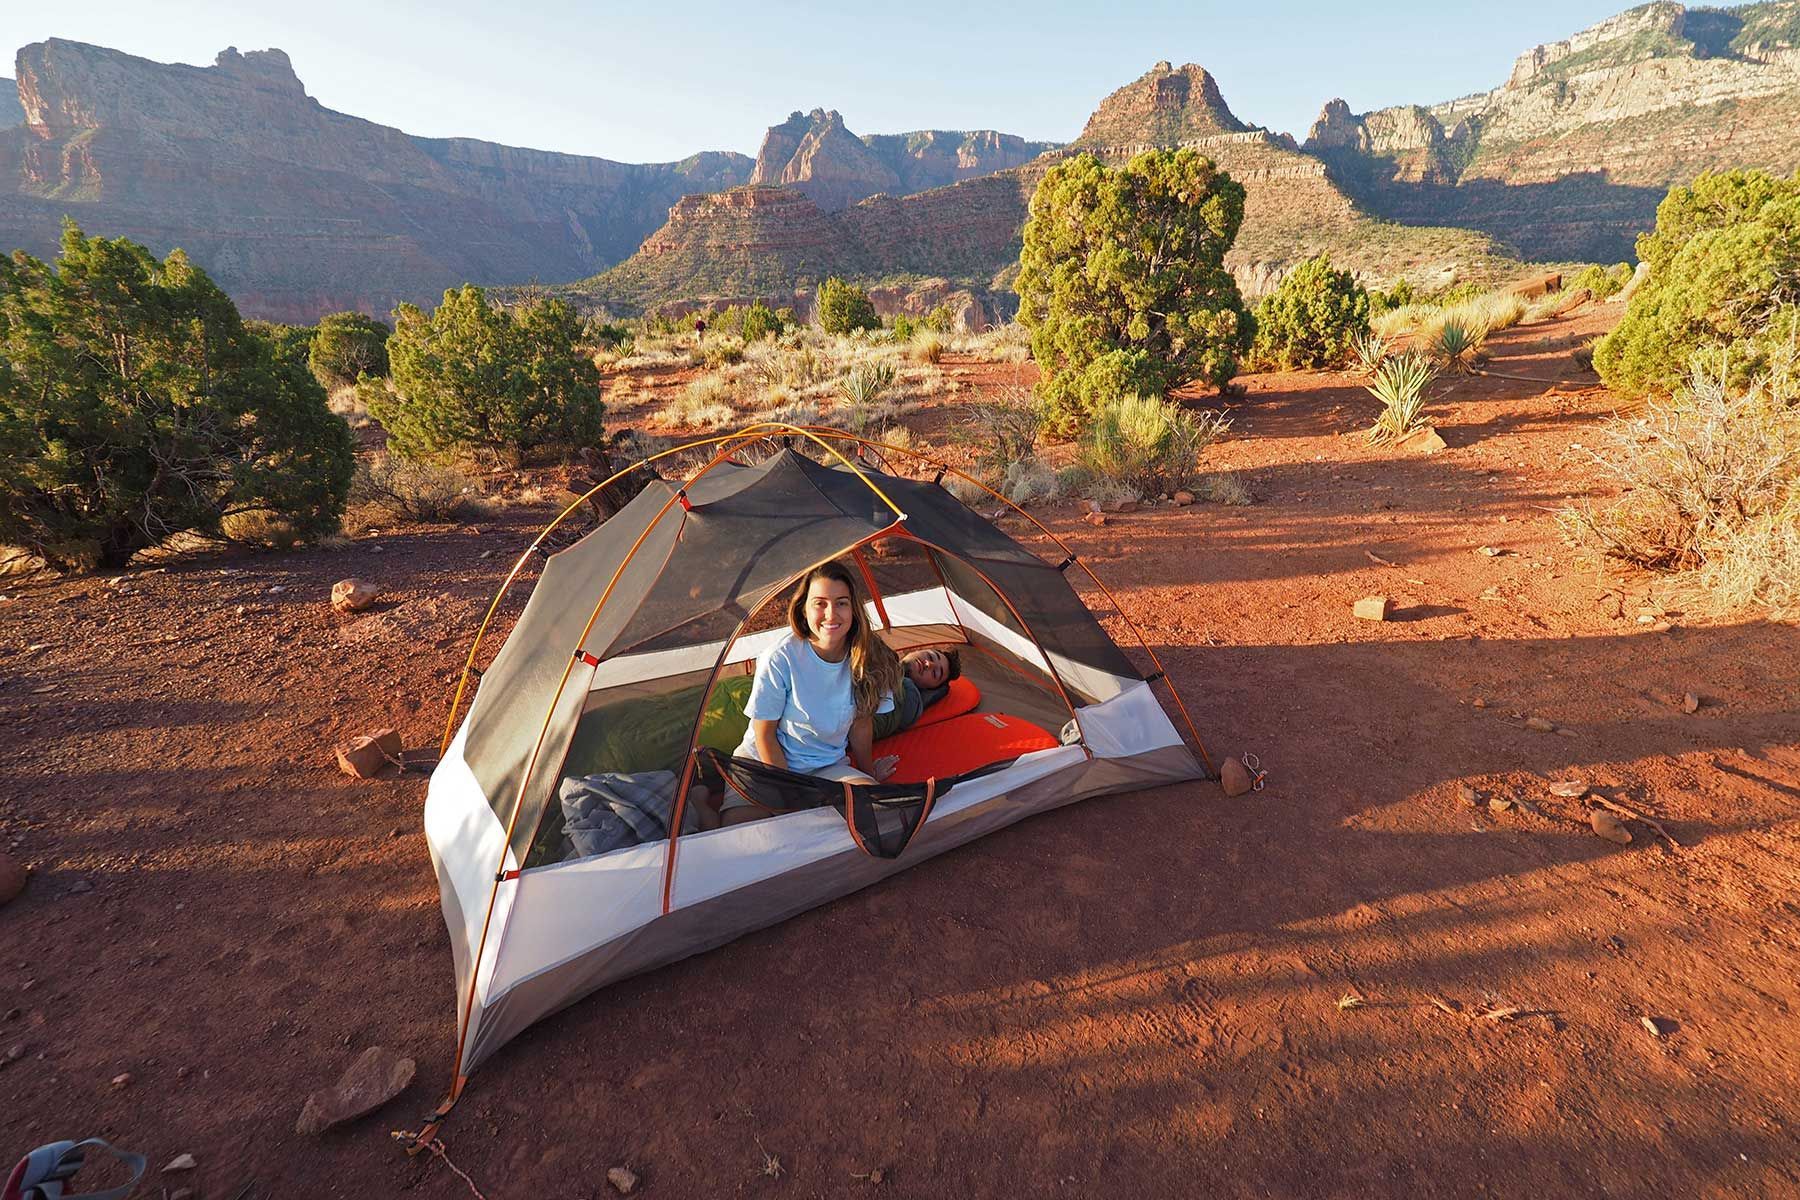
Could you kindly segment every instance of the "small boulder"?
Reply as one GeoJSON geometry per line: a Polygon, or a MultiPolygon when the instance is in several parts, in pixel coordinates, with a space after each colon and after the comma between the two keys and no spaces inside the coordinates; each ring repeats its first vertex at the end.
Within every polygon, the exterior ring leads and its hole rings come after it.
{"type": "Polygon", "coordinates": [[[183,1153],[174,1158],[163,1168],[163,1172],[168,1173],[182,1172],[196,1169],[197,1161],[194,1155],[190,1153],[183,1153]]]}
{"type": "Polygon", "coordinates": [[[1593,830],[1598,836],[1620,845],[1628,845],[1632,840],[1632,835],[1619,818],[1611,812],[1601,809],[1593,809],[1590,813],[1590,824],[1593,830]]]}
{"type": "Polygon", "coordinates": [[[1356,601],[1353,606],[1354,618],[1373,621],[1386,621],[1391,610],[1391,601],[1386,596],[1369,596],[1356,601]]]}
{"type": "Polygon", "coordinates": [[[1233,797],[1244,795],[1254,789],[1254,779],[1250,771],[1240,759],[1229,758],[1220,767],[1220,783],[1226,795],[1233,797]]]}
{"type": "Polygon", "coordinates": [[[1117,499],[1106,502],[1103,507],[1106,513],[1122,514],[1136,512],[1139,506],[1139,501],[1128,499],[1117,499]]]}
{"type": "Polygon", "coordinates": [[[1576,778],[1554,782],[1549,785],[1549,791],[1551,795],[1562,798],[1579,799],[1587,795],[1589,790],[1589,785],[1583,780],[1576,778]]]}
{"type": "Polygon", "coordinates": [[[307,1099],[295,1127],[299,1135],[314,1135],[339,1124],[371,1113],[397,1096],[409,1086],[415,1071],[415,1060],[398,1056],[386,1047],[374,1046],[364,1051],[334,1086],[315,1091],[307,1099]]]}
{"type": "Polygon", "coordinates": [[[1474,806],[1480,802],[1480,794],[1472,787],[1465,783],[1458,783],[1456,790],[1457,796],[1465,805],[1474,806]]]}
{"type": "Polygon", "coordinates": [[[1395,445],[1402,451],[1429,455],[1441,452],[1448,448],[1444,439],[1432,428],[1425,428],[1403,438],[1395,445]]]}
{"type": "Polygon", "coordinates": [[[1488,804],[1490,811],[1498,813],[1511,810],[1515,803],[1511,798],[1500,796],[1489,797],[1488,804]]]}
{"type": "Polygon", "coordinates": [[[1175,505],[1180,506],[1189,506],[1195,503],[1196,498],[1192,492],[1185,490],[1179,490],[1174,493],[1172,498],[1175,505]]]}
{"type": "Polygon", "coordinates": [[[28,876],[26,869],[12,856],[4,852],[0,852],[0,905],[5,904],[19,895],[25,888],[28,876]]]}
{"type": "Polygon", "coordinates": [[[331,603],[333,609],[341,613],[360,612],[370,607],[382,593],[381,586],[365,580],[352,578],[339,581],[332,586],[331,603]]]}
{"type": "Polygon", "coordinates": [[[1690,715],[1696,713],[1701,705],[1701,701],[1697,694],[1690,692],[1683,695],[1681,706],[1683,712],[1690,715]]]}
{"type": "Polygon", "coordinates": [[[1097,527],[1104,526],[1107,522],[1107,518],[1104,513],[1096,511],[1092,511],[1085,514],[1083,519],[1089,524],[1097,527]]]}
{"type": "Polygon", "coordinates": [[[1556,728],[1555,724],[1546,718],[1539,716],[1527,717],[1524,723],[1526,727],[1532,730],[1542,732],[1555,732],[1556,728]]]}
{"type": "Polygon", "coordinates": [[[358,737],[346,746],[338,746],[335,751],[337,763],[343,772],[355,778],[364,779],[375,777],[392,762],[397,761],[402,753],[402,744],[399,734],[393,728],[383,728],[370,735],[358,737]]]}
{"type": "Polygon", "coordinates": [[[621,1195],[629,1195],[634,1192],[639,1182],[639,1177],[627,1167],[617,1166],[607,1170],[607,1179],[610,1185],[621,1195]]]}

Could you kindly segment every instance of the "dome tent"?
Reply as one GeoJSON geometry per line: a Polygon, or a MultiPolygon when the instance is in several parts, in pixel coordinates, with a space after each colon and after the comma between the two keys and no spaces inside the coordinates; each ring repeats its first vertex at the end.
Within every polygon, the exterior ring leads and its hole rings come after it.
{"type": "MultiPolygon", "coordinates": [[[[1148,677],[1114,643],[1065,577],[1077,557],[1049,564],[940,486],[950,469],[919,454],[829,429],[766,425],[676,448],[718,447],[686,480],[655,479],[614,517],[545,559],[541,576],[506,641],[485,672],[470,670],[480,684],[459,729],[460,687],[425,807],[425,826],[452,943],[457,980],[458,1046],[448,1112],[472,1071],[522,1029],[606,984],[705,950],[870,884],[902,868],[1032,814],[1092,796],[1209,776],[1162,709],[1148,677]],[[873,789],[874,798],[923,796],[917,828],[896,858],[868,853],[851,820],[829,806],[804,807],[763,821],[698,831],[691,819],[708,767],[729,751],[727,685],[752,671],[757,654],[787,635],[783,600],[796,578],[831,558],[853,563],[865,583],[871,624],[897,652],[928,645],[956,649],[981,698],[976,713],[1064,732],[1048,744],[952,777],[873,789]],[[640,782],[667,799],[660,836],[586,855],[569,827],[569,781],[598,778],[640,782]],[[889,467],[889,454],[931,464],[935,479],[912,479],[889,467]]],[[[578,500],[520,557],[482,627],[484,634],[508,589],[578,500]]]]}

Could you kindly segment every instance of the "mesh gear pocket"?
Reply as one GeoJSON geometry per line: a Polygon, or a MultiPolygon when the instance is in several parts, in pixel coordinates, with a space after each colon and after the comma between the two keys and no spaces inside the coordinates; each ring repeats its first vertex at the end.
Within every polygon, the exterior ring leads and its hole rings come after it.
{"type": "Polygon", "coordinates": [[[936,779],[926,781],[920,796],[918,785],[863,785],[843,784],[843,809],[852,838],[863,851],[873,857],[891,859],[898,857],[928,817],[935,803],[936,779]],[[886,795],[898,791],[905,794],[886,795]]]}
{"type": "Polygon", "coordinates": [[[725,786],[759,809],[774,815],[827,806],[839,808],[857,846],[872,857],[890,859],[899,857],[930,813],[940,788],[935,778],[922,784],[850,784],[776,768],[755,760],[728,755],[714,748],[701,747],[702,763],[719,774],[725,786]]]}

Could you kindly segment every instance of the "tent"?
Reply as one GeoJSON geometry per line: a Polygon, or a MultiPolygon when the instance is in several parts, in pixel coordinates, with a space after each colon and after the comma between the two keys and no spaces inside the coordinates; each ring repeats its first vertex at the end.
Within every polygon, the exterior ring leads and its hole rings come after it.
{"type": "Polygon", "coordinates": [[[468,656],[479,686],[459,729],[460,687],[426,801],[425,826],[452,943],[457,981],[458,1047],[449,1109],[471,1072],[526,1027],[611,982],[695,954],[818,905],[1032,814],[1096,795],[1212,775],[1174,727],[1152,688],[1162,669],[1143,672],[1115,644],[1066,578],[1077,556],[1049,563],[960,501],[941,482],[952,469],[917,453],[818,427],[764,425],[700,442],[712,455],[683,479],[655,478],[617,514],[558,552],[535,556],[560,518],[518,559],[468,656]],[[752,670],[757,652],[786,634],[783,596],[805,570],[832,558],[855,564],[868,588],[871,623],[894,648],[955,647],[982,700],[971,720],[1057,731],[1047,744],[957,776],[883,794],[925,800],[911,810],[923,819],[897,858],[874,856],[835,807],[801,808],[764,821],[700,831],[691,822],[710,749],[730,751],[728,684],[752,670]],[[662,821],[661,835],[584,855],[567,799],[582,778],[618,784],[606,796],[635,823],[662,821]],[[543,571],[507,639],[485,672],[474,672],[480,644],[507,591],[540,556],[543,571]],[[620,793],[664,799],[651,820],[620,793]],[[893,458],[924,466],[931,478],[912,478],[891,466],[893,458]]]}

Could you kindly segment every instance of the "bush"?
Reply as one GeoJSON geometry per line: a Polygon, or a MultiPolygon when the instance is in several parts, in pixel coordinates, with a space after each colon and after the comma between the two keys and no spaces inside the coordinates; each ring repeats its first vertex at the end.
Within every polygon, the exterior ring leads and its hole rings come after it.
{"type": "Polygon", "coordinates": [[[327,409],[325,393],[308,370],[299,340],[273,344],[247,328],[230,299],[178,250],[159,263],[145,248],[123,239],[90,239],[68,223],[54,268],[21,252],[0,261],[0,541],[23,546],[56,569],[123,566],[133,554],[185,531],[218,538],[255,525],[282,529],[282,540],[322,537],[337,531],[350,480],[354,455],[348,428],[327,409]]]}
{"type": "Polygon", "coordinates": [[[1022,387],[1012,390],[999,402],[967,406],[965,410],[974,451],[976,474],[989,484],[1003,484],[1017,464],[1033,458],[1044,424],[1045,406],[1022,387]]]}
{"type": "Polygon", "coordinates": [[[581,323],[574,309],[561,299],[538,299],[510,309],[490,304],[481,288],[468,285],[446,291],[441,304],[429,317],[412,304],[401,304],[388,348],[392,367],[392,390],[377,390],[368,397],[369,412],[387,429],[389,449],[407,458],[442,458],[465,450],[519,457],[549,445],[578,446],[597,444],[603,435],[599,372],[579,348],[581,323]]]}
{"type": "Polygon", "coordinates": [[[1371,317],[1412,304],[1417,298],[1412,284],[1402,276],[1391,288],[1384,291],[1375,291],[1370,293],[1370,313],[1371,317]]]}
{"type": "Polygon", "coordinates": [[[352,504],[374,508],[391,517],[427,522],[437,522],[476,518],[485,515],[488,507],[475,495],[472,481],[459,471],[431,464],[385,455],[368,464],[358,464],[351,486],[350,499],[352,504]]]}
{"type": "Polygon", "coordinates": [[[1376,444],[1397,442],[1431,425],[1423,416],[1427,388],[1436,375],[1436,370],[1428,359],[1417,353],[1384,360],[1375,370],[1373,382],[1364,388],[1384,406],[1368,434],[1369,441],[1376,444]]]}
{"type": "Polygon", "coordinates": [[[849,334],[859,330],[876,330],[880,328],[880,321],[865,290],[832,276],[819,287],[817,306],[820,325],[826,333],[849,334]]]}
{"type": "Polygon", "coordinates": [[[857,408],[865,408],[877,402],[881,396],[895,382],[896,374],[894,366],[887,362],[858,363],[838,381],[837,392],[845,402],[857,408]]]}
{"type": "Polygon", "coordinates": [[[1569,290],[1586,289],[1595,300],[1603,300],[1621,291],[1631,276],[1633,269],[1630,264],[1621,262],[1611,269],[1596,264],[1590,265],[1574,276],[1567,285],[1569,290]]]}
{"type": "Polygon", "coordinates": [[[1116,170],[1087,153],[1059,163],[1040,180],[1024,231],[1017,287],[1021,300],[1019,320],[1031,330],[1033,356],[1040,366],[1039,394],[1049,406],[1051,425],[1065,434],[1103,407],[1140,392],[1159,395],[1197,378],[1222,387],[1235,374],[1253,327],[1224,259],[1243,219],[1244,188],[1193,149],[1144,152],[1116,170]]]}
{"type": "Polygon", "coordinates": [[[942,337],[935,332],[927,330],[912,337],[907,348],[908,357],[915,362],[935,365],[940,362],[944,351],[944,343],[942,337]]]}
{"type": "Polygon", "coordinates": [[[1262,299],[1255,312],[1256,333],[1253,351],[1259,362],[1277,365],[1284,369],[1333,367],[1343,364],[1351,356],[1355,339],[1369,330],[1370,297],[1349,272],[1332,270],[1328,255],[1322,253],[1301,263],[1285,277],[1276,291],[1262,299]]]}
{"type": "Polygon", "coordinates": [[[1780,617],[1800,613],[1800,393],[1792,353],[1783,353],[1767,371],[1742,386],[1731,382],[1737,372],[1723,353],[1701,359],[1672,402],[1652,400],[1645,416],[1612,420],[1595,461],[1625,489],[1617,500],[1599,509],[1590,503],[1566,508],[1559,516],[1578,541],[1597,546],[1609,557],[1658,571],[1695,571],[1702,590],[1725,609],[1761,605],[1780,617]]]}
{"type": "Polygon", "coordinates": [[[1083,465],[1098,478],[1124,485],[1147,497],[1176,490],[1196,480],[1201,453],[1229,429],[1229,417],[1210,411],[1197,415],[1156,396],[1130,396],[1104,404],[1095,414],[1093,424],[1081,455],[1083,465]]]}
{"type": "Polygon", "coordinates": [[[357,312],[338,312],[322,317],[311,340],[309,361],[312,372],[328,390],[354,383],[361,375],[386,376],[389,370],[387,343],[391,331],[385,323],[357,312]]]}
{"type": "Polygon", "coordinates": [[[667,425],[706,429],[717,429],[735,423],[738,415],[732,403],[733,395],[730,386],[720,376],[708,375],[693,380],[679,397],[658,411],[656,419],[667,425]]]}
{"type": "Polygon", "coordinates": [[[1655,230],[1639,238],[1638,256],[1649,268],[1649,277],[1634,291],[1622,322],[1595,346],[1594,366],[1608,387],[1627,395],[1670,395],[1683,384],[1696,353],[1731,347],[1732,382],[1740,387],[1769,370],[1776,354],[1800,333],[1800,176],[1781,180],[1764,172],[1740,170],[1700,176],[1690,187],[1673,187],[1659,206],[1655,230]]]}
{"type": "Polygon", "coordinates": [[[740,334],[746,342],[754,342],[778,336],[788,327],[779,314],[758,301],[745,309],[740,326],[740,334]]]}
{"type": "Polygon", "coordinates": [[[743,342],[732,339],[721,339],[708,344],[699,355],[701,365],[713,369],[742,362],[745,357],[745,346],[743,342]]]}

